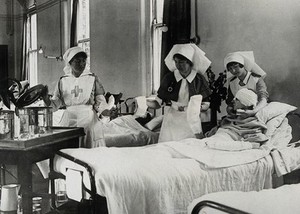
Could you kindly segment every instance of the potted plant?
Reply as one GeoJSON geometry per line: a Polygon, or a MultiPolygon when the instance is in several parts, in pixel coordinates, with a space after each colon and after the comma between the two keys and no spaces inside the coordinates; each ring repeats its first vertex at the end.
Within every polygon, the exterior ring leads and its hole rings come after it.
{"type": "Polygon", "coordinates": [[[209,86],[212,92],[211,96],[210,97],[211,119],[211,126],[213,127],[217,125],[217,113],[221,112],[220,108],[223,100],[224,101],[226,99],[227,95],[227,89],[225,86],[227,76],[226,74],[226,70],[220,73],[219,74],[217,78],[216,77],[216,76],[211,69],[210,67],[206,72],[208,78],[209,86]]]}

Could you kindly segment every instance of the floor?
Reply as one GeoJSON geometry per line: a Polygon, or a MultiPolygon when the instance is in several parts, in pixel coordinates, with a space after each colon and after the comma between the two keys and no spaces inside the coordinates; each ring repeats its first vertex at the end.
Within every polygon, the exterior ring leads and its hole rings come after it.
{"type": "MultiPolygon", "coordinates": [[[[57,211],[52,210],[51,207],[51,198],[49,194],[49,181],[48,179],[44,179],[41,173],[36,164],[35,164],[31,167],[33,167],[32,171],[33,181],[33,191],[35,194],[35,196],[39,196],[42,197],[42,203],[41,205],[42,209],[42,213],[52,214],[56,213],[61,214],[88,214],[89,208],[82,205],[79,206],[79,203],[70,200],[69,202],[63,205],[61,205],[57,211]]],[[[5,166],[6,170],[5,177],[5,182],[6,184],[17,183],[16,176],[17,178],[17,172],[15,166],[5,166]]],[[[1,180],[2,185],[3,183],[3,175],[2,173],[1,180]]]]}

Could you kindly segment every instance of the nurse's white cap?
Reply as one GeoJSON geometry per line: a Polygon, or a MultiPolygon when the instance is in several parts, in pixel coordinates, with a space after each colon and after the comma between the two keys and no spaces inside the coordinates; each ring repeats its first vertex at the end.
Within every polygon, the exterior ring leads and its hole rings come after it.
{"type": "Polygon", "coordinates": [[[190,45],[177,45],[174,51],[173,56],[173,58],[175,54],[179,54],[185,57],[190,61],[193,62],[194,50],[190,45]]]}
{"type": "Polygon", "coordinates": [[[244,57],[239,53],[237,52],[233,52],[235,53],[231,53],[227,54],[227,55],[224,59],[224,67],[227,68],[227,64],[232,62],[236,62],[241,64],[244,65],[245,61],[244,62],[244,57]]]}
{"type": "Polygon", "coordinates": [[[74,56],[79,53],[82,52],[86,54],[84,50],[80,47],[76,46],[77,47],[72,47],[70,48],[64,53],[63,58],[67,64],[68,63],[69,63],[74,56]]]}
{"type": "Polygon", "coordinates": [[[180,54],[187,58],[188,59],[193,63],[193,69],[199,73],[204,74],[211,64],[211,61],[205,56],[205,52],[200,49],[199,47],[192,43],[187,43],[189,44],[175,44],[170,51],[164,61],[166,65],[170,71],[173,71],[177,69],[173,58],[175,54],[180,54]]]}

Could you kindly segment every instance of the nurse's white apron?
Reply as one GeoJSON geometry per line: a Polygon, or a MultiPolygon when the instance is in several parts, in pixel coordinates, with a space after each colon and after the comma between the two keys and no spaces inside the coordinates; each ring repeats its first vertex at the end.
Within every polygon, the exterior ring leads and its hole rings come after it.
{"type": "Polygon", "coordinates": [[[101,146],[105,146],[105,144],[103,132],[103,125],[102,123],[93,109],[92,105],[77,105],[75,106],[69,106],[64,113],[60,122],[61,127],[62,126],[73,127],[83,127],[85,131],[85,135],[84,139],[81,140],[81,147],[90,148],[98,147],[101,146]]]}
{"type": "Polygon", "coordinates": [[[64,101],[67,107],[67,108],[63,115],[59,125],[63,126],[72,127],[83,127],[85,131],[85,136],[83,142],[81,142],[81,147],[92,148],[101,146],[105,146],[102,123],[93,109],[93,105],[86,105],[89,101],[90,97],[92,93],[95,77],[88,73],[84,73],[78,78],[71,76],[61,79],[63,88],[64,101]]]}
{"type": "Polygon", "coordinates": [[[173,109],[175,108],[170,107],[168,111],[166,113],[163,120],[161,129],[158,142],[174,141],[181,140],[187,138],[193,138],[196,136],[195,135],[192,131],[187,120],[187,112],[185,111],[180,111],[173,109]]]}
{"type": "Polygon", "coordinates": [[[195,134],[201,133],[202,129],[200,115],[200,108],[202,100],[202,95],[195,95],[190,98],[187,106],[184,111],[178,111],[178,108],[174,105],[168,110],[164,117],[161,129],[158,142],[176,141],[188,138],[196,138],[195,134]]]}

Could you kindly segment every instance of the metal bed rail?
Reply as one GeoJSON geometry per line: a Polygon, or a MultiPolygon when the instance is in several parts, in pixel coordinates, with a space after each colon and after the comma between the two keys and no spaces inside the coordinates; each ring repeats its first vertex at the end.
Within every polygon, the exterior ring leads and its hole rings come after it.
{"type": "MultiPolygon", "coordinates": [[[[56,154],[81,166],[85,168],[88,173],[89,178],[91,187],[90,190],[84,185],[83,186],[84,190],[88,192],[90,195],[90,199],[89,199],[91,207],[91,213],[95,214],[100,213],[108,213],[107,206],[106,198],[97,194],[96,189],[95,179],[94,175],[93,170],[87,163],[72,156],[68,154],[58,151],[56,154]],[[100,207],[96,205],[99,203],[100,207]]],[[[50,171],[49,176],[51,183],[52,206],[55,209],[57,209],[54,198],[55,196],[55,186],[54,180],[60,178],[65,179],[65,176],[61,173],[54,171],[53,163],[53,159],[51,160],[50,158],[50,171]]]]}
{"type": "Polygon", "coordinates": [[[209,212],[200,212],[206,207],[208,207],[213,209],[216,210],[226,213],[235,214],[250,214],[250,213],[243,211],[240,210],[223,204],[217,202],[206,200],[205,200],[197,203],[192,210],[191,214],[207,213],[209,212]]]}

